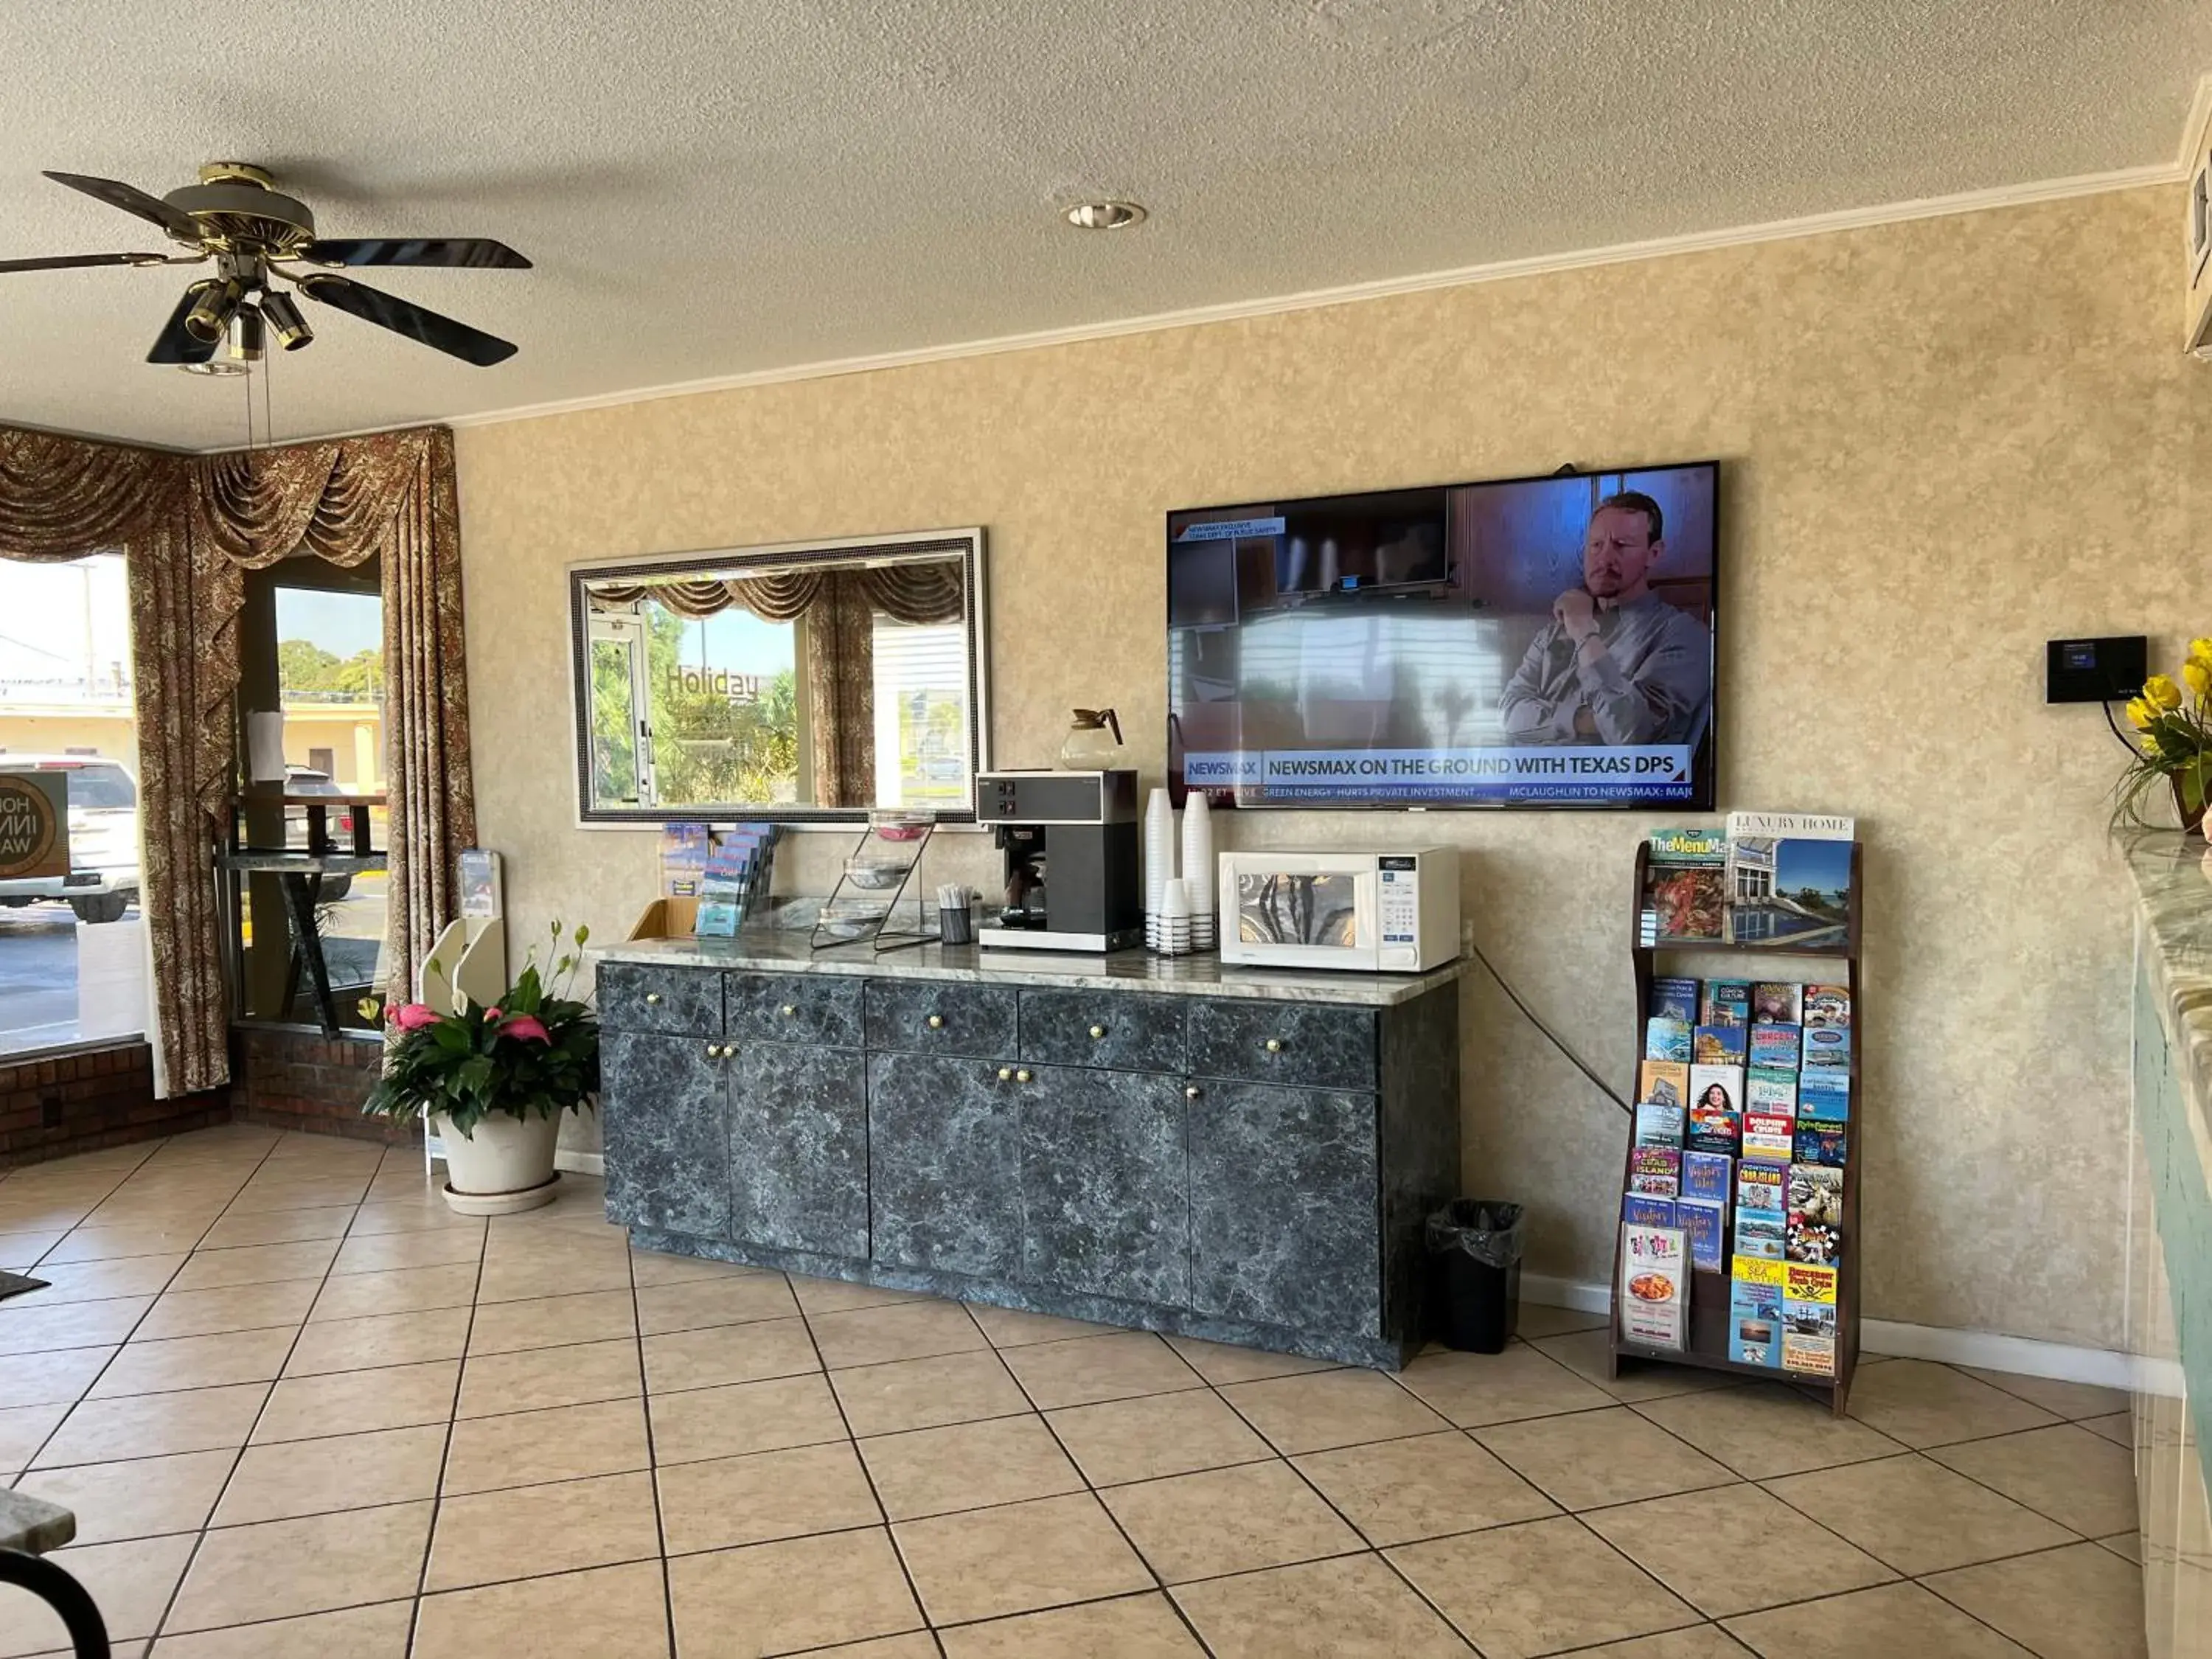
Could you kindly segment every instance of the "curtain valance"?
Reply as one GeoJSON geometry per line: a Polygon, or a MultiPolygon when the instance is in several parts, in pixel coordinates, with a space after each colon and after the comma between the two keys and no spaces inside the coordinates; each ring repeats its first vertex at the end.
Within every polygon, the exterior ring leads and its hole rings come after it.
{"type": "Polygon", "coordinates": [[[590,603],[599,610],[625,607],[648,598],[675,615],[698,620],[736,606],[772,623],[793,620],[821,602],[833,583],[843,584],[872,609],[907,624],[938,623],[958,620],[963,612],[962,577],[958,563],[948,562],[839,569],[784,571],[762,575],[647,583],[599,584],[589,587],[590,603]]]}

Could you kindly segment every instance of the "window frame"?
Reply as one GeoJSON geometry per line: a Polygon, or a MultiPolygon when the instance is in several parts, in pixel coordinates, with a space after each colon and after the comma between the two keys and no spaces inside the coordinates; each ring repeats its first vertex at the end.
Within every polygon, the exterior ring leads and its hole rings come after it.
{"type": "MultiPolygon", "coordinates": [[[[592,787],[591,648],[599,634],[586,591],[588,582],[679,579],[744,571],[748,568],[854,564],[865,561],[908,561],[957,556],[963,564],[970,774],[989,770],[988,638],[984,532],[981,526],[897,535],[810,541],[575,562],[568,565],[572,768],[578,829],[622,828],[732,819],[819,826],[866,824],[872,808],[726,803],[611,807],[594,803],[592,787]]],[[[969,806],[937,811],[939,823],[973,823],[973,799],[969,806]]],[[[648,746],[641,742],[641,799],[650,765],[648,746]]]]}

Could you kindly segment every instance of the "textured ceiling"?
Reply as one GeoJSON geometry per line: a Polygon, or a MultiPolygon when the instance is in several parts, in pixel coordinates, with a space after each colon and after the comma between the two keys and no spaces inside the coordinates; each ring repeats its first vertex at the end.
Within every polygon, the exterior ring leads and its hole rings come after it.
{"type": "MultiPolygon", "coordinates": [[[[518,341],[517,359],[479,371],[317,307],[318,343],[277,362],[270,385],[279,438],[442,418],[833,359],[929,347],[1965,191],[2172,163],[2197,73],[2212,65],[2212,0],[383,0],[220,7],[79,0],[65,8],[0,5],[0,258],[159,246],[152,228],[38,178],[41,167],[118,177],[161,194],[214,157],[258,161],[313,205],[326,235],[492,234],[532,256],[536,270],[368,272],[380,286],[518,341]],[[1054,217],[1055,205],[1100,192],[1137,198],[1154,216],[1133,232],[1076,233],[1054,217]]],[[[182,284],[177,272],[108,269],[0,276],[0,419],[199,449],[242,438],[244,391],[140,361],[182,284]]]]}

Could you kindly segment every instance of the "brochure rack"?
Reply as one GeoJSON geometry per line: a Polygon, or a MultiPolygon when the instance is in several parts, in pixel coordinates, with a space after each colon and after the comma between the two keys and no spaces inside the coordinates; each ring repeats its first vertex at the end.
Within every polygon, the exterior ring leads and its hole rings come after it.
{"type": "MultiPolygon", "coordinates": [[[[1741,1361],[1733,1356],[1730,1273],[1692,1270],[1685,1347],[1679,1352],[1624,1340],[1620,1314],[1621,1228],[1615,1215],[1609,1375],[1618,1376],[1625,1362],[1674,1364],[1784,1382],[1829,1394],[1834,1414],[1844,1416],[1859,1348],[1859,1266],[1863,1244],[1859,1203],[1866,1104],[1860,1081],[1866,1023],[1860,970],[1863,905],[1862,844],[1852,842],[1845,939],[1840,945],[1800,946],[1711,942],[1643,944],[1641,915],[1650,859],[1649,843],[1638,842],[1629,920],[1629,942],[1636,985],[1638,1054],[1643,1055],[1657,958],[1692,956],[1730,958],[1730,975],[1750,980],[1818,979],[1808,968],[1820,963],[1826,982],[1843,982],[1851,999],[1851,1040],[1848,1066],[1850,1101],[1844,1146],[1842,1249],[1838,1267],[1835,1373],[1830,1378],[1741,1361]]],[[[1635,1137],[1632,1118],[1625,1138],[1621,1189],[1629,1188],[1635,1137]]]]}

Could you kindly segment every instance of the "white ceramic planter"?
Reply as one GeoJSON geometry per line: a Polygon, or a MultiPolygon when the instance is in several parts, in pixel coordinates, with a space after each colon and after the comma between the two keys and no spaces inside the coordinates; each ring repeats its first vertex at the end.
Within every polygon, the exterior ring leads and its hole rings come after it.
{"type": "Polygon", "coordinates": [[[455,1211],[471,1214],[514,1213],[552,1202],[556,1192],[555,1158],[561,1115],[522,1118],[495,1112],[478,1121],[470,1137],[463,1137],[443,1116],[433,1116],[430,1127],[441,1140],[447,1169],[446,1200],[455,1211]]]}

